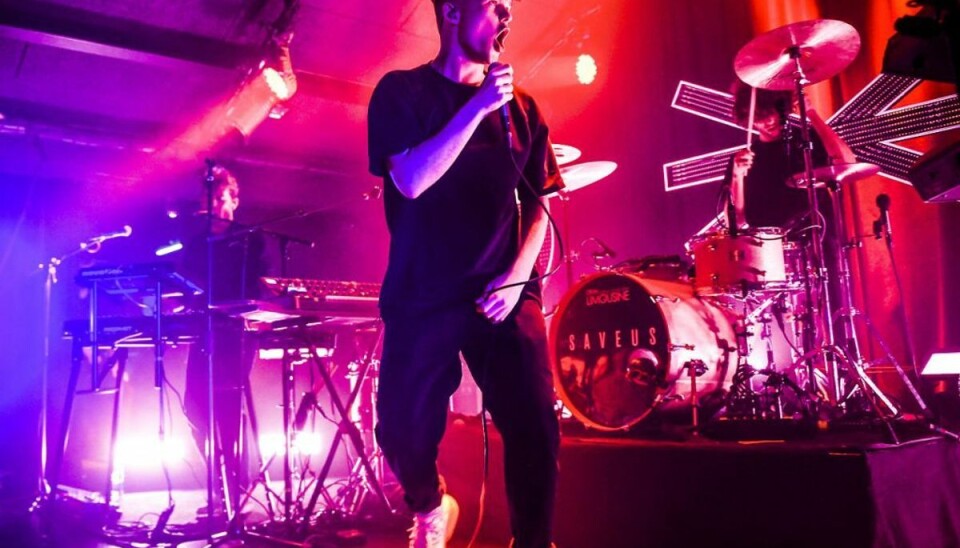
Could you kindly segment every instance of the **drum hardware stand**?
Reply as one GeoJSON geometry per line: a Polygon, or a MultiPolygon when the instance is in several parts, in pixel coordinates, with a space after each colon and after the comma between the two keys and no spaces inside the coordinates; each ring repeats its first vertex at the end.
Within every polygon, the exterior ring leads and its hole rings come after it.
{"type": "Polygon", "coordinates": [[[692,425],[693,435],[699,435],[699,406],[697,386],[697,378],[703,375],[707,372],[707,366],[702,360],[694,359],[686,362],[680,369],[687,369],[691,383],[691,393],[692,425]]]}
{"type": "MultiPolygon", "coordinates": [[[[260,438],[259,424],[254,407],[252,389],[248,378],[244,379],[242,390],[249,418],[252,437],[251,441],[259,463],[256,479],[238,496],[236,505],[231,510],[228,506],[228,514],[229,518],[226,529],[215,544],[219,544],[235,537],[243,537],[246,533],[241,522],[243,509],[253,497],[253,492],[258,485],[262,484],[267,494],[263,505],[271,519],[276,515],[271,498],[269,485],[270,479],[268,470],[275,459],[276,454],[272,455],[268,460],[264,461],[259,442],[260,438]]],[[[230,498],[226,496],[225,501],[229,506],[233,504],[230,498]]],[[[220,472],[225,476],[225,469],[220,472]]]]}
{"type": "MultiPolygon", "coordinates": [[[[253,492],[260,483],[267,492],[267,508],[271,516],[271,520],[275,520],[273,507],[270,501],[272,492],[269,485],[268,469],[277,458],[276,452],[264,463],[261,457],[261,463],[256,481],[246,489],[228,524],[226,531],[216,536],[214,545],[220,545],[236,538],[248,538],[278,546],[303,547],[303,543],[285,539],[296,535],[294,509],[299,506],[299,499],[293,500],[293,466],[291,461],[294,448],[293,444],[294,424],[294,377],[295,355],[299,353],[299,343],[296,348],[289,348],[284,352],[281,368],[281,384],[282,400],[281,404],[284,441],[283,470],[283,494],[281,498],[282,516],[280,522],[282,529],[278,535],[249,530],[243,525],[241,511],[252,497],[253,492]]],[[[311,359],[318,355],[317,345],[307,334],[300,334],[304,341],[310,348],[311,359]]],[[[329,389],[334,390],[330,383],[330,377],[325,368],[317,361],[318,367],[329,389]]],[[[298,329],[303,326],[295,325],[290,330],[298,329]]]]}
{"type": "MultiPolygon", "coordinates": [[[[349,364],[347,374],[351,391],[360,390],[358,397],[351,406],[351,419],[361,432],[367,435],[365,442],[370,444],[370,452],[368,458],[375,472],[375,478],[383,487],[385,479],[385,460],[374,433],[373,428],[377,421],[375,398],[378,382],[379,360],[374,359],[376,348],[382,344],[382,330],[378,330],[378,339],[373,351],[359,362],[354,361],[349,364]],[[360,374],[364,362],[369,360],[371,371],[363,378],[360,374]],[[362,398],[366,392],[369,398],[362,398]],[[366,387],[361,385],[367,383],[366,387]]],[[[358,456],[346,480],[346,485],[338,491],[335,505],[348,515],[358,514],[365,499],[376,492],[374,487],[366,476],[366,471],[362,459],[358,456]]],[[[393,514],[394,509],[388,505],[387,510],[393,514]]]]}
{"type": "MultiPolygon", "coordinates": [[[[895,443],[899,443],[889,420],[901,415],[901,411],[879,388],[865,372],[864,361],[854,323],[857,316],[863,319],[870,333],[874,337],[919,406],[924,416],[929,419],[932,415],[915,386],[868,317],[854,306],[853,302],[851,269],[849,262],[849,252],[860,247],[860,241],[844,242],[837,251],[836,264],[840,298],[840,307],[834,315],[833,324],[840,324],[843,330],[844,344],[838,353],[842,360],[856,376],[857,384],[880,418],[887,426],[895,443]],[[880,407],[881,403],[888,413],[884,413],[880,407]]],[[[833,215],[834,230],[838,239],[844,238],[844,230],[842,216],[841,185],[832,180],[828,185],[833,206],[833,215]]]]}
{"type": "MultiPolygon", "coordinates": [[[[796,67],[794,75],[799,111],[801,142],[803,148],[804,176],[806,182],[809,205],[809,217],[811,224],[810,241],[812,267],[813,277],[808,274],[804,276],[804,286],[807,302],[806,319],[804,325],[803,350],[808,357],[807,362],[809,378],[808,390],[814,398],[818,394],[815,383],[816,362],[813,358],[816,353],[810,352],[818,347],[816,333],[820,331],[825,349],[834,346],[834,338],[829,296],[826,290],[824,266],[824,252],[821,236],[823,229],[817,221],[820,216],[817,189],[814,183],[812,151],[813,144],[810,133],[810,122],[807,117],[805,87],[809,82],[800,63],[802,52],[799,46],[793,46],[786,50],[796,67]],[[817,300],[812,299],[816,293],[817,300]]],[[[831,352],[821,352],[830,379],[829,400],[833,405],[839,401],[839,379],[836,362],[831,352]]]]}
{"type": "MultiPolygon", "coordinates": [[[[842,252],[837,262],[840,270],[841,294],[844,306],[836,313],[837,321],[843,322],[844,333],[848,335],[849,350],[853,355],[849,361],[863,383],[893,414],[894,418],[900,415],[900,411],[884,395],[864,370],[865,361],[860,351],[854,324],[857,317],[862,319],[869,333],[875,339],[920,409],[921,414],[930,424],[932,430],[955,439],[956,435],[933,424],[933,414],[917,388],[876,327],[867,315],[853,306],[852,287],[850,272],[849,256],[842,252]]],[[[879,222],[891,260],[898,290],[901,296],[901,322],[908,354],[913,357],[913,347],[906,321],[907,320],[903,305],[903,292],[900,282],[900,274],[893,257],[893,241],[886,209],[881,204],[881,218],[879,222]]],[[[847,250],[858,247],[859,243],[846,246],[847,250]]]]}
{"type": "Polygon", "coordinates": [[[748,361],[751,350],[749,343],[749,337],[754,334],[748,329],[757,322],[757,318],[776,300],[778,293],[767,298],[748,314],[746,312],[747,302],[743,302],[744,311],[740,313],[735,325],[735,331],[738,359],[727,403],[729,409],[735,409],[734,414],[741,414],[744,408],[748,408],[748,415],[752,418],[760,418],[757,416],[763,414],[759,407],[759,399],[752,386],[751,381],[753,376],[761,372],[753,368],[748,361]]]}
{"type": "MultiPolygon", "coordinates": [[[[357,452],[357,465],[365,473],[364,487],[371,488],[385,508],[393,514],[394,511],[382,486],[382,481],[375,471],[371,456],[368,456],[360,431],[351,418],[349,410],[357,400],[365,384],[365,380],[376,361],[372,350],[359,365],[353,387],[346,401],[342,400],[318,354],[315,346],[311,345],[311,358],[317,366],[323,380],[327,385],[332,403],[339,416],[338,429],[335,435],[322,468],[316,479],[313,493],[302,514],[301,532],[306,532],[320,496],[323,494],[327,500],[332,501],[324,485],[332,467],[333,461],[343,437],[346,436],[357,452]]],[[[377,347],[382,339],[382,327],[378,325],[377,347]]]]}
{"type": "MultiPolygon", "coordinates": [[[[571,242],[570,238],[570,210],[569,205],[570,197],[568,193],[562,192],[558,192],[558,197],[562,205],[563,217],[562,238],[564,242],[571,242]]],[[[566,284],[566,291],[573,287],[573,265],[579,258],[579,252],[574,249],[567,250],[566,256],[560,259],[564,261],[566,284]]]]}

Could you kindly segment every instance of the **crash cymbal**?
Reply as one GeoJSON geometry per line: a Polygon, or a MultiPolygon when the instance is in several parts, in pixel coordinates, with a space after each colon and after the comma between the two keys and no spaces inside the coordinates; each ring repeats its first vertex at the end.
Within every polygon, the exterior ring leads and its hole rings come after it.
{"type": "Polygon", "coordinates": [[[577,160],[582,154],[580,150],[570,145],[554,144],[552,146],[558,165],[563,166],[571,163],[577,160]]]}
{"type": "Polygon", "coordinates": [[[615,171],[617,167],[617,163],[610,161],[592,161],[579,164],[565,166],[560,168],[560,172],[566,185],[562,192],[567,193],[586,187],[606,177],[615,171]]]}
{"type": "MultiPolygon", "coordinates": [[[[835,181],[839,183],[849,183],[874,175],[880,171],[880,167],[870,163],[861,162],[859,163],[837,164],[829,166],[820,167],[813,170],[813,177],[816,188],[823,188],[830,182],[835,181]]],[[[804,189],[808,187],[805,176],[803,172],[792,175],[787,181],[788,186],[804,189]]]]}
{"type": "Polygon", "coordinates": [[[840,20],[817,19],[789,24],[759,35],[739,50],[734,61],[734,69],[740,79],[751,86],[771,90],[791,90],[796,88],[795,74],[797,65],[794,59],[797,55],[804,78],[803,84],[808,85],[827,79],[841,72],[855,58],[860,46],[860,38],[854,27],[840,20]]]}

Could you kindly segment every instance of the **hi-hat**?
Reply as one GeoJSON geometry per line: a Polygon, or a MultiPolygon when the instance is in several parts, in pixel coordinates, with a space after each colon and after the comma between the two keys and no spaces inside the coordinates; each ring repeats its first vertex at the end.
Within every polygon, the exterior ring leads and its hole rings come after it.
{"type": "Polygon", "coordinates": [[[566,166],[559,168],[565,184],[565,188],[561,192],[568,193],[586,187],[608,176],[616,170],[617,164],[611,161],[592,161],[579,164],[566,166]]]}
{"type": "Polygon", "coordinates": [[[558,144],[553,144],[552,146],[558,165],[563,166],[571,163],[579,159],[582,154],[580,150],[570,145],[558,144]]]}
{"type": "Polygon", "coordinates": [[[803,75],[802,85],[808,85],[825,80],[839,73],[851,63],[856,56],[860,46],[860,38],[855,28],[841,20],[817,19],[789,24],[767,32],[756,37],[740,49],[734,61],[735,72],[742,81],[754,87],[772,90],[791,90],[796,88],[797,58],[803,75]]]}
{"type": "MultiPolygon", "coordinates": [[[[880,171],[880,167],[874,164],[862,162],[858,163],[838,164],[813,169],[813,179],[816,188],[823,188],[830,182],[834,181],[841,183],[853,182],[874,175],[880,171]]],[[[791,176],[787,181],[788,186],[795,188],[808,188],[805,173],[801,172],[791,176]]]]}

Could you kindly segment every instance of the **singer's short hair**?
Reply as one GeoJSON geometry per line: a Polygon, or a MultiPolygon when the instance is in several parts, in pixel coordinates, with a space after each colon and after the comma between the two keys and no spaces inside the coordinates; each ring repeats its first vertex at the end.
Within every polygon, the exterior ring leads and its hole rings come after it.
{"type": "MultiPolygon", "coordinates": [[[[783,119],[794,110],[794,106],[796,102],[794,92],[789,90],[783,91],[776,91],[757,88],[755,111],[755,119],[763,118],[772,114],[777,114],[783,119]]],[[[751,87],[738,80],[732,86],[732,92],[734,96],[734,107],[733,112],[735,120],[742,125],[746,125],[749,119],[751,87]]]]}
{"type": "Polygon", "coordinates": [[[456,4],[456,0],[432,0],[432,4],[433,3],[436,20],[438,30],[442,29],[443,16],[442,7],[444,3],[452,3],[456,4]]]}
{"type": "Polygon", "coordinates": [[[449,3],[460,6],[459,5],[460,0],[431,0],[433,4],[434,8],[437,26],[438,30],[442,29],[443,16],[442,7],[444,3],[449,3]]]}

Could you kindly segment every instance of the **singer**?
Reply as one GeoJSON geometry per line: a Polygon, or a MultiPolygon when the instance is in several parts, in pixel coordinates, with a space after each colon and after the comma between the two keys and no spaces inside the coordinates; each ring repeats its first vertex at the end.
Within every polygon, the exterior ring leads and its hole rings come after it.
{"type": "Polygon", "coordinates": [[[378,83],[369,106],[368,126],[370,171],[384,180],[385,215],[391,239],[380,305],[386,329],[379,383],[377,436],[385,455],[404,490],[405,500],[415,515],[410,547],[445,547],[456,523],[457,503],[441,490],[436,460],[445,425],[448,400],[462,379],[459,355],[463,355],[484,396],[484,402],[503,438],[507,492],[515,547],[546,548],[551,544],[559,433],[538,281],[533,270],[547,227],[546,201],[542,196],[563,186],[545,123],[533,98],[513,85],[513,68],[499,61],[512,18],[510,0],[432,0],[441,38],[437,58],[414,69],[389,72],[378,83]]]}

